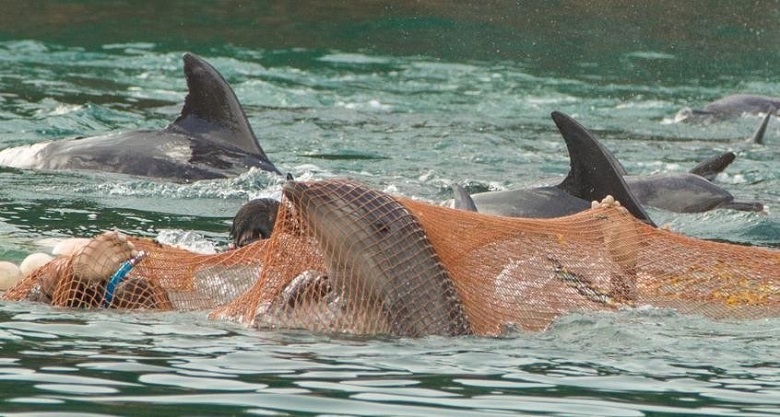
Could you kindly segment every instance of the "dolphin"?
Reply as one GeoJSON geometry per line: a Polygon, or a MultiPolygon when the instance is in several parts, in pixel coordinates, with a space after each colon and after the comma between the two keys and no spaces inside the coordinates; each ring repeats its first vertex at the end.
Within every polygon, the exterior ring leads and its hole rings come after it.
{"type": "Polygon", "coordinates": [[[643,205],[679,213],[697,213],[717,209],[729,209],[741,211],[756,212],[763,211],[764,207],[761,202],[746,202],[736,201],[731,193],[702,177],[691,173],[675,173],[673,174],[659,174],[648,176],[628,176],[624,177],[632,192],[643,205]]]}
{"type": "Polygon", "coordinates": [[[466,189],[458,184],[452,184],[452,187],[454,195],[453,204],[453,208],[454,208],[466,211],[477,212],[478,210],[475,203],[473,199],[466,189]]]}
{"type": "Polygon", "coordinates": [[[773,115],[777,116],[780,108],[780,97],[776,97],[748,94],[736,94],[723,97],[707,104],[701,109],[692,109],[686,106],[675,115],[674,122],[683,122],[704,123],[738,117],[747,114],[756,115],[765,114],[759,126],[747,142],[758,144],[763,144],[768,123],[773,115]]]}
{"type": "MultiPolygon", "coordinates": [[[[567,177],[557,185],[533,188],[480,193],[470,196],[470,200],[457,193],[452,207],[468,210],[471,203],[479,212],[513,217],[550,218],[572,214],[590,208],[592,201],[601,201],[607,194],[622,202],[634,216],[648,223],[653,223],[642,207],[649,206],[679,212],[698,212],[718,208],[727,208],[750,211],[762,211],[764,206],[759,203],[747,203],[735,202],[733,195],[702,177],[692,173],[662,174],[651,176],[640,176],[626,175],[626,170],[608,149],[603,146],[586,128],[568,116],[554,111],[552,116],[567,145],[570,157],[570,171],[567,177]]],[[[733,155],[724,154],[698,165],[695,170],[711,176],[716,175],[733,160],[733,155]]]]}
{"type": "Polygon", "coordinates": [[[161,130],[139,130],[101,136],[59,140],[0,150],[0,165],[24,169],[104,171],[181,182],[225,178],[238,175],[253,167],[281,175],[262,149],[234,92],[218,71],[206,61],[191,53],[184,53],[183,59],[188,91],[181,113],[175,121],[161,130]]]}
{"type": "Polygon", "coordinates": [[[675,121],[696,121],[724,119],[737,117],[748,114],[776,113],[780,106],[780,98],[761,95],[745,94],[733,94],[721,98],[707,104],[701,109],[682,108],[675,117],[675,121]]]}
{"type": "Polygon", "coordinates": [[[623,177],[625,169],[609,151],[583,126],[567,115],[556,111],[550,114],[564,138],[570,157],[570,171],[566,178],[557,185],[532,188],[480,193],[471,196],[472,201],[457,199],[453,204],[454,208],[467,209],[472,203],[479,212],[512,217],[549,218],[564,216],[588,209],[593,201],[601,201],[606,195],[611,195],[625,206],[633,216],[649,224],[654,224],[640,203],[631,192],[623,177]]]}
{"type": "MultiPolygon", "coordinates": [[[[455,335],[469,334],[471,330],[462,302],[449,273],[443,265],[416,217],[398,201],[388,195],[359,184],[328,181],[309,183],[289,181],[283,187],[283,193],[321,248],[328,271],[329,290],[337,295],[331,299],[340,304],[339,313],[352,312],[353,316],[341,318],[347,322],[362,321],[373,323],[368,332],[375,333],[387,332],[396,336],[455,335]]],[[[310,286],[325,287],[315,280],[310,286]]],[[[284,304],[306,304],[304,299],[297,302],[284,304]]],[[[321,315],[313,315],[310,320],[319,320],[321,315]]],[[[310,294],[311,290],[298,293],[310,294]]]]}
{"type": "Polygon", "coordinates": [[[257,240],[269,239],[272,233],[276,220],[278,210],[280,205],[279,201],[272,198],[259,198],[250,201],[243,205],[235,215],[229,231],[229,236],[232,241],[232,248],[242,247],[257,240]]]}

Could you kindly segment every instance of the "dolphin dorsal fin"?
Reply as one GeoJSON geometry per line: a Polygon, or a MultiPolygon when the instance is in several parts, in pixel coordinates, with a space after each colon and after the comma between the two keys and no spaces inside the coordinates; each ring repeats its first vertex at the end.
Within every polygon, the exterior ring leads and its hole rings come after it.
{"type": "Polygon", "coordinates": [[[478,210],[474,201],[466,189],[458,184],[452,184],[453,194],[454,192],[453,208],[462,210],[467,211],[477,212],[478,210]]]}
{"type": "Polygon", "coordinates": [[[735,159],[736,155],[732,152],[729,151],[701,162],[689,171],[691,173],[702,177],[710,181],[714,180],[717,175],[725,170],[735,159]]]}
{"type": "Polygon", "coordinates": [[[180,115],[169,128],[177,128],[196,136],[200,136],[263,158],[268,160],[257,139],[233,90],[219,72],[211,65],[201,58],[191,53],[185,53],[183,57],[184,65],[184,71],[189,91],[180,115]]]}
{"type": "Polygon", "coordinates": [[[571,169],[568,175],[557,187],[576,197],[589,201],[601,201],[606,195],[611,195],[625,207],[635,217],[651,225],[656,226],[631,192],[621,175],[625,170],[608,149],[603,146],[586,128],[570,117],[560,112],[553,112],[551,115],[566,143],[570,158],[571,169]]]}
{"type": "Polygon", "coordinates": [[[754,133],[748,140],[749,143],[760,144],[758,145],[764,144],[764,138],[767,127],[770,120],[773,114],[775,114],[777,110],[774,106],[770,106],[767,110],[767,112],[756,131],[754,133]]]}

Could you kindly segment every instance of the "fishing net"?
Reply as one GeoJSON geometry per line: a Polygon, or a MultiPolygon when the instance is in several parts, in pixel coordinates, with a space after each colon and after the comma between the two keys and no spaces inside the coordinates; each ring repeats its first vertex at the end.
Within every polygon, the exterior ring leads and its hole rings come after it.
{"type": "Polygon", "coordinates": [[[37,269],[3,294],[3,299],[41,301],[57,306],[91,308],[155,309],[160,310],[200,310],[213,308],[234,299],[252,285],[260,271],[257,261],[266,241],[259,241],[235,250],[217,254],[197,254],[184,249],[162,244],[150,239],[128,237],[116,232],[107,232],[91,240],[88,245],[69,256],[57,258],[37,269]],[[125,263],[140,253],[139,260],[129,271],[126,276],[110,288],[111,278],[125,263]]]}
{"type": "MultiPolygon", "coordinates": [[[[138,239],[131,239],[136,249],[149,254],[131,270],[125,283],[134,283],[123,297],[118,288],[110,306],[170,309],[210,309],[212,318],[229,319],[263,328],[297,328],[315,331],[416,336],[430,334],[453,335],[464,334],[497,335],[511,329],[542,330],[564,313],[610,311],[647,305],[720,319],[753,319],[780,315],[780,251],[699,240],[649,226],[633,218],[620,205],[608,204],[570,216],[553,219],[521,219],[483,215],[392,196],[349,181],[325,181],[308,183],[287,182],[272,238],[232,251],[214,255],[200,255],[138,239]]],[[[58,305],[105,306],[105,278],[88,287],[74,272],[72,256],[46,265],[5,295],[9,299],[24,299],[43,283],[58,281],[51,302],[58,305]]]]}

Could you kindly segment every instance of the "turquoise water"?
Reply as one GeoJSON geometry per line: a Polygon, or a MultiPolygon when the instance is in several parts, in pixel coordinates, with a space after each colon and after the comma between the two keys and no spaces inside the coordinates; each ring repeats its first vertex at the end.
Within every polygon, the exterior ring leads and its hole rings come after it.
{"type": "MultiPolygon", "coordinates": [[[[536,185],[567,173],[568,156],[548,113],[565,111],[593,130],[633,174],[686,171],[702,159],[732,149],[739,157],[717,181],[742,200],[759,200],[770,206],[767,213],[714,212],[683,215],[650,210],[656,222],[693,236],[771,247],[780,247],[780,123],[771,122],[764,147],[745,143],[760,120],[752,116],[706,126],[671,123],[675,112],[738,91],[780,96],[777,4],[718,2],[657,2],[639,7],[625,2],[550,2],[529,6],[500,2],[454,6],[438,2],[383,5],[345,2],[246,3],[233,1],[124,3],[52,2],[5,4],[0,22],[0,147],[122,130],[163,127],[176,116],[185,93],[180,57],[185,50],[200,54],[220,70],[234,88],[266,152],[280,168],[304,180],[348,176],[389,192],[435,201],[450,198],[450,184],[459,183],[474,191],[536,185]]],[[[547,332],[513,334],[503,338],[366,339],[246,329],[238,324],[208,321],[203,313],[167,314],[70,311],[23,303],[2,303],[0,309],[0,414],[6,415],[513,415],[775,415],[780,413],[780,320],[720,323],[656,310],[565,317],[547,332]]],[[[99,173],[45,173],[2,168],[0,172],[0,259],[18,261],[56,237],[87,236],[113,227],[206,251],[225,245],[230,217],[248,198],[279,195],[280,179],[254,170],[234,179],[180,185],[99,173]]]]}

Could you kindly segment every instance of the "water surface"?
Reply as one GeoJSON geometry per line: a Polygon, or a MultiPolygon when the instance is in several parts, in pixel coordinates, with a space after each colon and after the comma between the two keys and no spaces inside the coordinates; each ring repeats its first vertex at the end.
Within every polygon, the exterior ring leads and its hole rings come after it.
{"type": "MultiPolygon", "coordinates": [[[[111,3],[45,1],[5,5],[0,24],[0,147],[131,129],[163,127],[176,117],[186,91],[180,63],[184,51],[197,52],[219,69],[234,88],[266,152],[280,168],[300,179],[349,177],[389,192],[434,201],[450,198],[450,184],[459,183],[474,192],[556,182],[569,169],[565,147],[548,114],[555,109],[570,114],[594,131],[633,174],[686,171],[703,159],[731,149],[739,157],[717,181],[740,199],[765,201],[770,210],[762,214],[721,211],[685,215],[649,210],[656,222],[697,237],[771,247],[780,247],[780,219],[775,208],[780,200],[780,124],[771,122],[764,147],[745,143],[760,120],[753,116],[705,126],[671,123],[675,112],[737,91],[779,96],[776,3],[661,2],[638,6],[628,2],[548,2],[531,7],[503,1],[452,6],[448,2],[344,3],[227,1],[111,3]]],[[[204,313],[122,313],[110,311],[71,311],[24,303],[0,304],[0,413],[7,415],[605,415],[775,415],[780,413],[780,322],[775,319],[752,322],[717,322],[651,309],[600,315],[571,315],[543,333],[514,333],[502,338],[362,338],[247,329],[238,324],[209,321],[204,313]]],[[[253,170],[235,179],[176,184],[102,173],[28,171],[0,168],[0,259],[18,261],[52,239],[116,228],[209,252],[225,245],[230,216],[250,197],[279,195],[280,178],[253,170]]]]}

